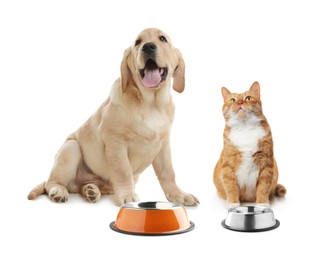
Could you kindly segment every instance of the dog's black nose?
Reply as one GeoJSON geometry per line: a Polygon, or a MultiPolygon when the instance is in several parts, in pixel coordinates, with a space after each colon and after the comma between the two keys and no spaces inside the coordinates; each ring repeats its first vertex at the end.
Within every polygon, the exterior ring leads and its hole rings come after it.
{"type": "Polygon", "coordinates": [[[144,44],[142,48],[142,52],[149,54],[150,54],[154,53],[157,49],[157,46],[153,43],[149,42],[149,43],[144,44]]]}

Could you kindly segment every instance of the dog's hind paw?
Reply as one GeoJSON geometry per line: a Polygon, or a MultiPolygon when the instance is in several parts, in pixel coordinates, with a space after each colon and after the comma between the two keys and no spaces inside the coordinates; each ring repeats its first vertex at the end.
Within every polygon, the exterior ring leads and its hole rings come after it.
{"type": "Polygon", "coordinates": [[[65,202],[68,201],[69,195],[68,190],[64,187],[59,187],[55,186],[51,188],[48,194],[49,198],[53,201],[59,203],[65,202]]]}
{"type": "Polygon", "coordinates": [[[93,184],[89,183],[91,184],[87,184],[83,186],[82,185],[81,192],[82,195],[88,202],[93,203],[97,202],[100,198],[101,197],[101,193],[98,187],[94,184],[93,184]]]}

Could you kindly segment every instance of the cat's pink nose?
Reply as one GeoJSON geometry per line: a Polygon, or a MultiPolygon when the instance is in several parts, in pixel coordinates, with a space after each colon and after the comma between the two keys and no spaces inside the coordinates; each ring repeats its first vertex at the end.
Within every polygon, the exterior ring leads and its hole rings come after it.
{"type": "Polygon", "coordinates": [[[237,105],[242,105],[243,104],[243,100],[239,100],[238,102],[237,100],[237,105]]]}

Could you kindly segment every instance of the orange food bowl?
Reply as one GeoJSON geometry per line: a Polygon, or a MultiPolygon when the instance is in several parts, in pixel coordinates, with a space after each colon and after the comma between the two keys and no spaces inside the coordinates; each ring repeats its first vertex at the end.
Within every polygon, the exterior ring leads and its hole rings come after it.
{"type": "Polygon", "coordinates": [[[185,207],[178,203],[162,202],[133,202],[122,205],[117,216],[116,221],[113,221],[109,226],[115,231],[128,234],[143,235],[166,235],[177,234],[191,231],[195,226],[193,222],[189,221],[185,207]]]}

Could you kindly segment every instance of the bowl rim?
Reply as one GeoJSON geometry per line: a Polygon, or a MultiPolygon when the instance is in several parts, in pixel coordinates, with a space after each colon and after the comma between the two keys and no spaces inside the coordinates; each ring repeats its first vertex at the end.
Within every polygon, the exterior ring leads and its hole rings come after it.
{"type": "Polygon", "coordinates": [[[232,212],[231,213],[243,215],[247,216],[248,215],[258,215],[268,213],[273,213],[273,210],[269,207],[265,206],[251,205],[245,205],[243,206],[237,206],[229,209],[228,212],[228,213],[232,212]],[[252,211],[248,211],[244,212],[241,210],[245,208],[250,209],[252,209],[252,211]]]}
{"type": "Polygon", "coordinates": [[[194,229],[195,227],[195,226],[194,222],[190,221],[190,227],[186,229],[182,230],[168,232],[152,233],[136,232],[126,231],[119,229],[115,227],[115,221],[112,221],[109,226],[113,230],[120,233],[130,235],[147,236],[159,236],[174,235],[179,234],[186,233],[194,229]]]}
{"type": "Polygon", "coordinates": [[[178,208],[184,208],[184,205],[183,205],[179,203],[170,202],[162,201],[143,201],[141,202],[132,202],[126,203],[121,206],[121,208],[127,209],[140,210],[172,210],[178,208]]]}

